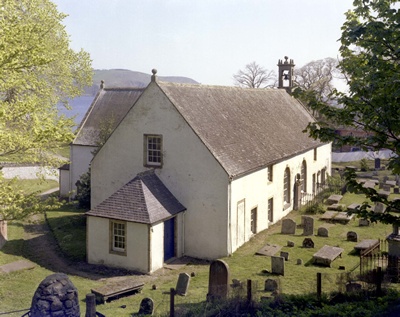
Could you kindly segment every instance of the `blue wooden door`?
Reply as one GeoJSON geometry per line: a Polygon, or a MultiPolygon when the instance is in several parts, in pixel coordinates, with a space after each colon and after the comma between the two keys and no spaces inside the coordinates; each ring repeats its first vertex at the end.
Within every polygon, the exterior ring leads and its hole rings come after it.
{"type": "Polygon", "coordinates": [[[164,262],[171,258],[175,256],[175,231],[174,218],[173,218],[164,222],[164,262]]]}

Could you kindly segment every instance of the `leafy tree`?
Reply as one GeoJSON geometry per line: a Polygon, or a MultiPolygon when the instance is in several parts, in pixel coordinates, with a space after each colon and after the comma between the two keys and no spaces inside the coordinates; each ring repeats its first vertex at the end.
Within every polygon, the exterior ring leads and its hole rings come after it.
{"type": "Polygon", "coordinates": [[[5,179],[0,175],[0,215],[0,220],[21,220],[32,214],[43,212],[47,210],[53,210],[59,207],[60,203],[53,197],[43,200],[37,193],[26,194],[20,187],[16,179],[5,179]]]}
{"type": "Polygon", "coordinates": [[[90,209],[91,193],[91,177],[90,168],[89,171],[81,175],[79,181],[76,182],[77,190],[76,198],[78,201],[79,207],[86,209],[90,209]]]}
{"type": "Polygon", "coordinates": [[[16,153],[23,153],[23,160],[52,164],[57,163],[51,151],[60,146],[70,142],[73,138],[72,128],[74,124],[73,120],[59,115],[57,109],[57,103],[62,102],[67,106],[67,100],[82,93],[84,87],[91,84],[92,72],[90,59],[88,53],[81,51],[76,53],[69,46],[69,38],[62,23],[66,15],[58,12],[56,5],[48,0],[3,0],[1,4],[0,17],[0,79],[0,135],[0,156],[16,153]]]}
{"type": "MultiPolygon", "coordinates": [[[[346,77],[349,91],[345,93],[334,91],[333,95],[342,107],[334,107],[322,102],[314,94],[306,93],[309,105],[324,115],[325,120],[320,120],[315,123],[310,123],[307,129],[311,136],[322,141],[335,141],[340,145],[354,145],[365,150],[370,149],[378,150],[384,148],[392,150],[396,155],[390,159],[389,168],[396,174],[400,173],[400,77],[400,29],[398,25],[400,18],[400,12],[398,8],[398,1],[390,0],[355,0],[353,9],[346,12],[346,20],[342,28],[340,53],[343,59],[339,62],[339,68],[346,77]],[[343,136],[336,134],[334,126],[347,126],[366,133],[343,136]],[[333,126],[328,123],[332,122],[333,126]]],[[[384,202],[388,207],[384,214],[376,214],[369,211],[368,204],[364,204],[357,213],[374,221],[381,221],[385,223],[400,223],[400,218],[392,212],[400,209],[400,205],[379,196],[374,189],[365,189],[356,182],[354,170],[346,173],[350,190],[365,193],[372,202],[384,202]]]]}
{"type": "Polygon", "coordinates": [[[245,66],[244,70],[240,70],[235,74],[233,76],[234,81],[235,85],[242,87],[251,88],[259,88],[272,87],[276,85],[277,77],[274,71],[265,69],[254,61],[245,66]]]}
{"type": "MultiPolygon", "coordinates": [[[[59,166],[59,160],[53,151],[63,145],[73,140],[72,128],[74,124],[73,120],[59,115],[56,105],[61,102],[68,106],[67,100],[81,94],[85,86],[90,85],[92,76],[91,61],[88,54],[84,51],[74,52],[69,46],[69,38],[62,23],[65,15],[57,11],[57,6],[48,0],[2,0],[0,9],[0,153],[0,157],[17,153],[21,154],[19,161],[39,162],[44,165],[59,166]]],[[[0,218],[7,219],[20,219],[31,213],[43,210],[44,206],[40,201],[32,196],[25,196],[13,186],[12,181],[0,177],[0,218]]]]}

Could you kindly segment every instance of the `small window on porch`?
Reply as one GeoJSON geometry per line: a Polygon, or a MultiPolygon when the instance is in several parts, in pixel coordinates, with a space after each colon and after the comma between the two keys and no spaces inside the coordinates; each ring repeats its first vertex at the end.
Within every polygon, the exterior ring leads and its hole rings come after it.
{"type": "Polygon", "coordinates": [[[125,222],[117,221],[110,221],[110,253],[126,255],[126,224],[125,222]]]}
{"type": "Polygon", "coordinates": [[[268,168],[268,181],[271,182],[273,181],[273,165],[269,165],[268,168]]]}

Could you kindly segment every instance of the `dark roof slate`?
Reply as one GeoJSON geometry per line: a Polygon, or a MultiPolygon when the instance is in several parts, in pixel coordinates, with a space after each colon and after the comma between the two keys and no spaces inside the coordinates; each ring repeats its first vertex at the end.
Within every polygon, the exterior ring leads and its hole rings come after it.
{"type": "Polygon", "coordinates": [[[100,129],[105,124],[110,124],[111,131],[113,131],[131,108],[143,92],[145,88],[130,87],[128,88],[105,88],[100,90],[87,111],[87,112],[78,129],[77,135],[73,143],[74,145],[97,146],[100,129]]]}
{"type": "Polygon", "coordinates": [[[173,195],[166,187],[153,171],[148,171],[139,174],[132,180],[125,185],[108,198],[85,214],[92,216],[102,217],[134,222],[148,224],[153,224],[165,220],[178,213],[187,210],[173,195]]]}
{"type": "Polygon", "coordinates": [[[312,116],[301,103],[290,95],[283,89],[249,89],[234,87],[182,84],[158,82],[158,85],[229,175],[234,177],[299,154],[323,144],[311,138],[303,131],[309,122],[314,121],[312,116]]]}

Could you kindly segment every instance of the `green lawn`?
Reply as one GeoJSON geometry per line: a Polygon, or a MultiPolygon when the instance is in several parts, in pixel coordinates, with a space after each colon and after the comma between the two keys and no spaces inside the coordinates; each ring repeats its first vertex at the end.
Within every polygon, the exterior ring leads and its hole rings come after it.
{"type": "MultiPolygon", "coordinates": [[[[391,225],[373,224],[369,227],[358,227],[358,219],[351,220],[348,224],[328,223],[319,219],[320,215],[312,215],[315,219],[314,232],[321,226],[329,230],[329,237],[311,236],[315,244],[315,249],[306,249],[302,247],[302,229],[298,228],[293,236],[280,234],[281,222],[258,234],[229,257],[223,259],[230,266],[230,278],[238,279],[245,283],[250,278],[255,286],[254,299],[269,295],[263,291],[265,280],[269,278],[278,279],[281,292],[285,294],[300,294],[316,292],[316,276],[318,272],[323,273],[322,287],[324,292],[339,291],[347,272],[359,263],[359,257],[354,254],[353,250],[355,243],[346,241],[347,231],[357,231],[359,241],[366,238],[383,239],[392,231],[391,225]],[[282,246],[281,251],[289,252],[289,261],[285,262],[285,276],[271,276],[271,258],[254,254],[267,243],[282,246]],[[345,250],[342,257],[334,261],[331,267],[316,266],[311,264],[312,255],[326,244],[340,247],[345,250]],[[295,247],[287,247],[287,241],[294,241],[295,247]],[[297,265],[297,259],[302,259],[304,265],[297,265]],[[339,266],[344,266],[346,270],[339,270],[339,266]]],[[[120,279],[145,280],[145,285],[141,294],[120,299],[97,307],[98,311],[108,316],[127,316],[138,311],[141,299],[148,296],[154,300],[157,315],[169,311],[169,295],[165,294],[176,284],[179,273],[184,272],[196,275],[191,278],[188,297],[175,297],[176,306],[198,306],[199,313],[209,309],[205,301],[208,290],[209,264],[200,264],[192,263],[177,271],[162,269],[151,275],[115,277],[114,281],[120,279]],[[153,285],[157,286],[156,290],[151,289],[153,285]]],[[[63,252],[72,259],[81,260],[85,258],[86,229],[84,213],[70,206],[60,211],[47,212],[46,217],[63,252]]],[[[0,275],[0,312],[15,310],[29,307],[31,298],[41,280],[53,273],[45,268],[38,266],[33,270],[0,275]]],[[[20,222],[9,223],[9,241],[0,252],[0,264],[10,263],[22,258],[35,251],[24,249],[24,232],[20,222]]],[[[81,315],[85,312],[84,297],[91,289],[105,285],[105,280],[90,280],[70,275],[72,281],[78,289],[81,300],[81,315]]],[[[361,203],[365,200],[365,196],[347,193],[341,202],[348,205],[354,202],[361,203]]],[[[301,217],[305,212],[292,211],[287,217],[295,220],[297,224],[301,224],[301,217]]]]}

